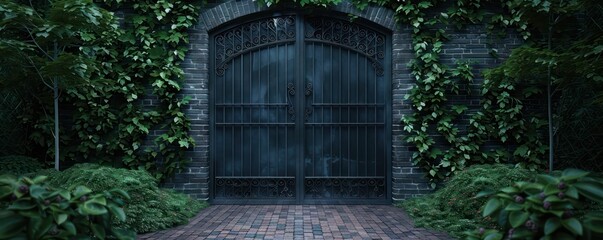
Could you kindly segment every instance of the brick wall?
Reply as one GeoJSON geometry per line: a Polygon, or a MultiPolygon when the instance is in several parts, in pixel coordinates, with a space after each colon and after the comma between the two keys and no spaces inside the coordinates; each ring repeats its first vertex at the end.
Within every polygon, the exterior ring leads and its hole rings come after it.
{"type": "MultiPolygon", "coordinates": [[[[186,168],[163,185],[188,194],[199,199],[209,199],[209,188],[211,184],[209,162],[209,75],[208,65],[209,59],[209,36],[208,32],[222,24],[247,15],[267,10],[259,7],[252,0],[232,0],[230,1],[211,1],[202,11],[197,25],[190,30],[190,43],[188,53],[182,65],[185,75],[182,94],[193,98],[185,112],[191,120],[192,126],[190,134],[196,141],[197,145],[186,154],[193,160],[186,168]]],[[[407,63],[415,57],[412,49],[411,28],[395,24],[393,11],[385,8],[377,7],[369,7],[362,11],[357,10],[349,2],[345,2],[332,8],[333,11],[353,14],[386,28],[392,30],[392,92],[393,96],[392,111],[392,196],[394,200],[403,199],[431,192],[422,171],[411,163],[413,148],[403,141],[404,134],[400,122],[402,116],[411,112],[409,102],[404,100],[404,96],[414,84],[407,63]]],[[[445,43],[442,59],[444,63],[452,64],[458,59],[473,59],[479,84],[481,70],[499,64],[501,60],[490,57],[488,44],[489,40],[482,26],[471,26],[461,31],[451,30],[451,40],[445,43]]],[[[521,42],[511,33],[508,38],[496,40],[492,47],[497,48],[502,57],[507,56],[511,49],[521,42]]],[[[480,99],[470,96],[463,96],[452,99],[458,103],[465,103],[477,108],[480,99]]]]}

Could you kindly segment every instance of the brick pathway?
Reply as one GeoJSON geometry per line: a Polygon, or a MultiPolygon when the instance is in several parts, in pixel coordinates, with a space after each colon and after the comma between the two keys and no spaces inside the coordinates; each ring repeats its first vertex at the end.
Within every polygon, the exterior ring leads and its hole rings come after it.
{"type": "Polygon", "coordinates": [[[140,239],[276,239],[451,239],[448,235],[421,228],[415,228],[407,214],[402,210],[393,206],[385,205],[213,205],[203,211],[186,225],[171,229],[139,236],[140,239]]]}

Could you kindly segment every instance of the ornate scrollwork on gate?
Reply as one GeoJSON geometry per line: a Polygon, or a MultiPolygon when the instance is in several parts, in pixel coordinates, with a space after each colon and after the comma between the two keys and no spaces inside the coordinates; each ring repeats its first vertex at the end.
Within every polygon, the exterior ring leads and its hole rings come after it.
{"type": "Polygon", "coordinates": [[[295,20],[295,16],[282,16],[267,18],[240,25],[218,34],[214,37],[215,61],[215,71],[218,76],[223,76],[228,66],[228,64],[233,58],[251,50],[278,43],[294,42],[296,33],[295,20]]]}
{"type": "Polygon", "coordinates": [[[330,177],[328,178],[306,178],[304,183],[307,198],[321,199],[322,198],[345,198],[350,199],[357,198],[361,199],[382,198],[386,195],[385,182],[385,178],[344,178],[330,177]]]}
{"type": "Polygon", "coordinates": [[[291,177],[289,178],[215,178],[215,195],[219,198],[231,198],[235,199],[246,198],[295,198],[295,179],[291,177]]]}
{"type": "Polygon", "coordinates": [[[348,21],[337,19],[316,17],[307,20],[305,26],[305,39],[313,41],[324,42],[337,45],[351,49],[364,55],[369,59],[378,76],[384,75],[384,66],[385,48],[386,36],[369,28],[348,21]]]}

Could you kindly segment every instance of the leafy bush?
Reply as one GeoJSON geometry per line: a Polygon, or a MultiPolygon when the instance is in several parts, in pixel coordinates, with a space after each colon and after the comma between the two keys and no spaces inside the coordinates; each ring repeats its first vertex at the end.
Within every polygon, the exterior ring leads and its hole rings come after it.
{"type": "Polygon", "coordinates": [[[36,159],[24,156],[15,155],[11,156],[0,157],[0,174],[11,174],[15,175],[20,176],[27,173],[37,172],[44,168],[43,164],[36,159]]]}
{"type": "Polygon", "coordinates": [[[84,238],[103,239],[107,237],[121,239],[135,239],[134,232],[113,227],[113,220],[125,221],[125,216],[123,208],[124,204],[122,198],[129,199],[128,194],[121,190],[112,190],[95,193],[87,187],[79,186],[70,191],[64,190],[54,190],[44,184],[46,176],[39,176],[33,179],[23,177],[18,179],[9,175],[2,175],[0,179],[0,199],[7,207],[0,210],[0,239],[79,239],[84,238]]]}
{"type": "Polygon", "coordinates": [[[188,222],[189,218],[194,216],[201,209],[205,207],[204,203],[194,200],[183,194],[177,193],[173,191],[158,188],[156,179],[147,172],[143,170],[135,170],[119,169],[92,164],[78,164],[53,176],[50,180],[50,183],[55,186],[66,188],[71,184],[80,185],[85,185],[95,191],[101,191],[114,188],[122,189],[128,192],[131,197],[124,208],[127,217],[125,222],[116,223],[121,227],[134,230],[139,233],[150,232],[168,228],[188,222]]]}
{"type": "MultiPolygon", "coordinates": [[[[539,175],[536,182],[517,182],[511,186],[499,189],[488,201],[484,206],[483,216],[491,216],[497,220],[502,232],[497,229],[487,230],[483,228],[467,233],[468,239],[484,239],[499,240],[504,238],[511,239],[603,239],[603,211],[584,211],[590,206],[589,201],[603,203],[603,179],[589,176],[589,172],[576,169],[565,169],[561,176],[539,175]]],[[[492,192],[481,192],[480,196],[492,195],[492,192]]]]}
{"type": "Polygon", "coordinates": [[[516,181],[525,180],[530,179],[531,172],[527,170],[500,164],[493,165],[475,165],[463,171],[458,173],[445,183],[444,187],[432,194],[402,202],[399,206],[405,208],[418,226],[428,227],[448,232],[452,236],[458,237],[462,236],[464,231],[476,229],[483,221],[490,222],[489,219],[482,219],[480,212],[480,208],[485,203],[486,199],[480,198],[473,198],[480,192],[487,189],[497,189],[511,184],[516,181]]]}

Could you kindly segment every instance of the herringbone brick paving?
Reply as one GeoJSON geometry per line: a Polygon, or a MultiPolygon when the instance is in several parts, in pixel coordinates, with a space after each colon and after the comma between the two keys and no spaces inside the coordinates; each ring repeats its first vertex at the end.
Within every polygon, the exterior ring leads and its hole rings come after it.
{"type": "Polygon", "coordinates": [[[385,205],[214,205],[204,210],[186,225],[167,230],[141,235],[140,239],[156,240],[163,239],[452,239],[446,234],[415,227],[407,214],[402,210],[393,206],[385,205]]]}

